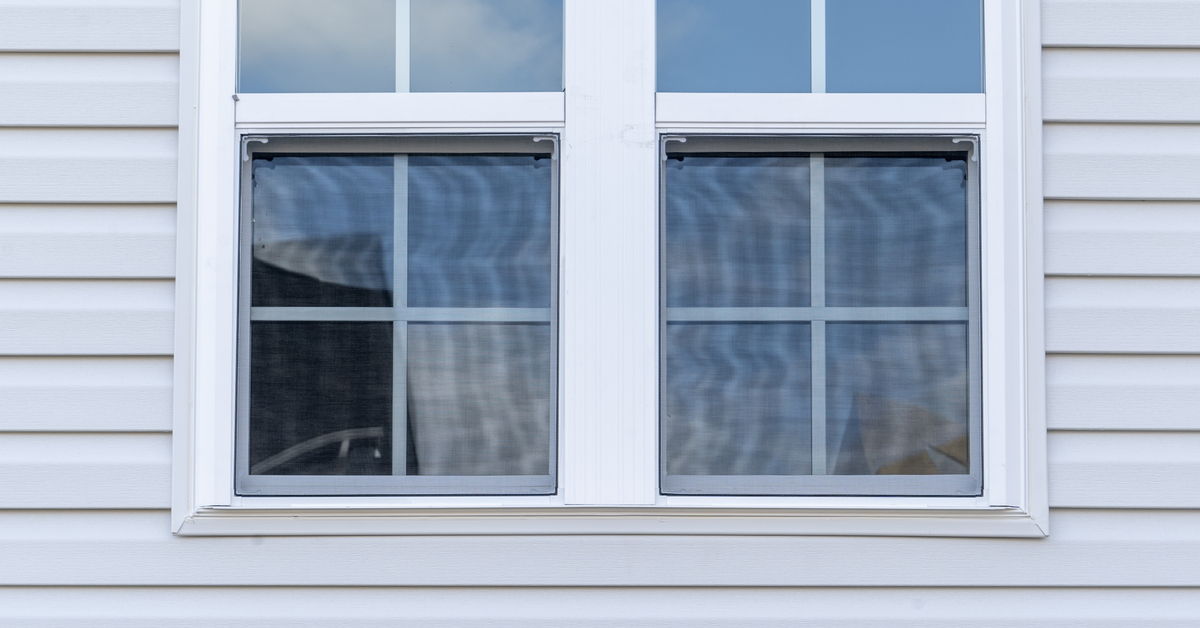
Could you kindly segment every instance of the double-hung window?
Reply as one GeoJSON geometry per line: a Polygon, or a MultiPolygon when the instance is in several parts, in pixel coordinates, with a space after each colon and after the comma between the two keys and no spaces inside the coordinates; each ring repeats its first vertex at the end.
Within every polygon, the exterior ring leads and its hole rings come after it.
{"type": "Polygon", "coordinates": [[[311,533],[476,533],[695,533],[1044,534],[1045,497],[1041,473],[1039,216],[1027,147],[1038,143],[1027,94],[1037,73],[1021,54],[1037,24],[1031,0],[184,0],[174,530],[186,534],[311,533]]]}

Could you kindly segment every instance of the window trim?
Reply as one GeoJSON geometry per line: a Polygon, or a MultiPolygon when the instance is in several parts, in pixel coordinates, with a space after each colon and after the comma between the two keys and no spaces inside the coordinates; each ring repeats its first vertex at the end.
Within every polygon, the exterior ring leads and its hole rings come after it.
{"type": "MultiPolygon", "coordinates": [[[[897,106],[895,117],[874,120],[857,114],[913,95],[788,94],[764,99],[759,119],[733,121],[724,113],[654,117],[656,98],[670,114],[670,101],[693,96],[653,93],[653,0],[566,0],[566,91],[561,120],[535,120],[515,114],[448,121],[436,111],[482,110],[462,103],[481,95],[386,94],[426,113],[400,123],[379,119],[392,103],[364,104],[341,123],[314,128],[324,104],[274,119],[240,120],[233,96],[235,0],[182,0],[182,21],[172,531],[180,535],[403,534],[672,534],[974,536],[1044,536],[1049,532],[1045,455],[1039,0],[985,0],[987,90],[983,97],[989,121],[977,122],[978,103],[962,108],[964,120],[937,124],[920,119],[921,105],[897,106]],[[609,365],[562,364],[591,340],[581,334],[588,309],[601,295],[566,294],[560,302],[559,391],[570,400],[559,402],[559,494],[550,497],[428,498],[233,498],[232,422],[234,399],[229,360],[236,316],[235,226],[228,219],[237,204],[239,137],[259,133],[562,133],[561,290],[596,278],[657,276],[657,267],[640,268],[646,254],[643,209],[657,206],[657,177],[642,171],[657,165],[659,133],[928,133],[935,127],[939,133],[982,135],[984,203],[1004,210],[985,213],[983,228],[998,239],[985,239],[984,325],[999,325],[1003,342],[985,353],[985,386],[1000,382],[984,399],[991,417],[984,425],[986,495],[978,498],[832,497],[788,498],[657,496],[657,387],[646,409],[645,388],[601,408],[606,412],[628,408],[614,417],[586,405],[596,375],[617,373],[609,365]],[[621,202],[619,215],[601,216],[605,230],[625,218],[636,237],[624,268],[605,269],[584,249],[619,233],[587,233],[586,224],[603,202],[621,202]],[[623,85],[624,94],[597,106],[599,94],[623,85]],[[564,121],[586,114],[595,128],[564,121]],[[604,190],[602,180],[622,180],[622,186],[604,190]],[[643,471],[622,472],[621,459],[643,471]]],[[[626,311],[608,325],[630,325],[639,333],[656,325],[657,315],[626,311]]],[[[651,281],[633,286],[638,298],[657,302],[657,286],[651,281]]],[[[619,380],[643,385],[644,375],[631,373],[619,380]]]]}

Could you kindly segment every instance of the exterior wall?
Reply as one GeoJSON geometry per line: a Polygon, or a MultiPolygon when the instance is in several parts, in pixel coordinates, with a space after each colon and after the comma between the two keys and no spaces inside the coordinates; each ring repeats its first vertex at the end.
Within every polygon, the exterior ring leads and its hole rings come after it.
{"type": "Polygon", "coordinates": [[[1049,456],[1052,535],[1047,539],[627,536],[488,537],[176,538],[169,533],[172,322],[179,12],[173,0],[0,0],[0,605],[0,625],[181,626],[453,625],[572,626],[811,626],[1194,625],[1200,614],[1200,265],[1200,1],[1043,0],[1049,456]]]}

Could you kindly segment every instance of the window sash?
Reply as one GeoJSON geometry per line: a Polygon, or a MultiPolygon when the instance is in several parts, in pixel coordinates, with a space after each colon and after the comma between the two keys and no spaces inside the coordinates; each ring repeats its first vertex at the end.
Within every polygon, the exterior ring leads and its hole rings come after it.
{"type": "Polygon", "coordinates": [[[979,138],[975,136],[824,136],[664,135],[660,135],[659,211],[659,442],[660,492],[664,495],[769,495],[792,496],[855,495],[890,496],[980,496],[982,489],[983,461],[982,347],[979,138]],[[811,475],[680,475],[668,473],[668,445],[662,423],[666,410],[667,371],[666,358],[667,324],[675,322],[809,322],[811,335],[810,354],[812,411],[811,416],[811,475]],[[716,153],[777,153],[782,151],[810,154],[810,307],[667,307],[667,283],[666,166],[670,155],[716,153]],[[967,307],[829,307],[825,306],[824,153],[962,152],[967,151],[967,307]],[[967,352],[969,473],[964,475],[892,476],[827,474],[826,321],[903,322],[963,321],[967,323],[967,352]]]}
{"type": "Polygon", "coordinates": [[[432,495],[547,495],[557,491],[558,411],[554,402],[548,431],[549,463],[546,475],[421,476],[405,475],[407,448],[407,405],[408,322],[456,323],[541,323],[550,325],[550,396],[553,401],[558,397],[558,220],[559,206],[558,135],[508,135],[244,136],[242,142],[240,213],[237,370],[237,408],[235,493],[245,496],[432,495]],[[393,307],[329,307],[251,306],[252,178],[254,154],[283,152],[308,154],[371,153],[401,156],[416,153],[465,154],[550,154],[552,162],[550,177],[550,307],[534,308],[408,307],[407,161],[398,160],[395,167],[406,171],[395,179],[393,277],[393,307]],[[253,475],[250,471],[250,322],[281,321],[393,322],[392,476],[253,475]]]}

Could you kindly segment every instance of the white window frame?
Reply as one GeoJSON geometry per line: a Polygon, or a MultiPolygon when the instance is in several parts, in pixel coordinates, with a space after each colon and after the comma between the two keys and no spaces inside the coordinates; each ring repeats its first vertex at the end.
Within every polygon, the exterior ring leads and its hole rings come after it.
{"type": "MultiPolygon", "coordinates": [[[[182,535],[439,534],[643,534],[994,536],[1040,537],[1048,534],[1044,399],[1039,0],[984,0],[986,94],[655,94],[655,0],[565,0],[565,93],[453,94],[235,94],[236,0],[182,0],[182,14],[172,531],[182,535]],[[984,396],[984,492],[981,497],[764,497],[664,496],[658,491],[658,222],[660,138],[665,134],[954,134],[980,137],[984,396]],[[551,496],[425,497],[238,497],[234,492],[239,164],[241,136],[277,133],[517,133],[559,136],[560,183],[558,493],[551,496]]],[[[813,73],[815,87],[823,83],[823,67],[813,73]]]]}

